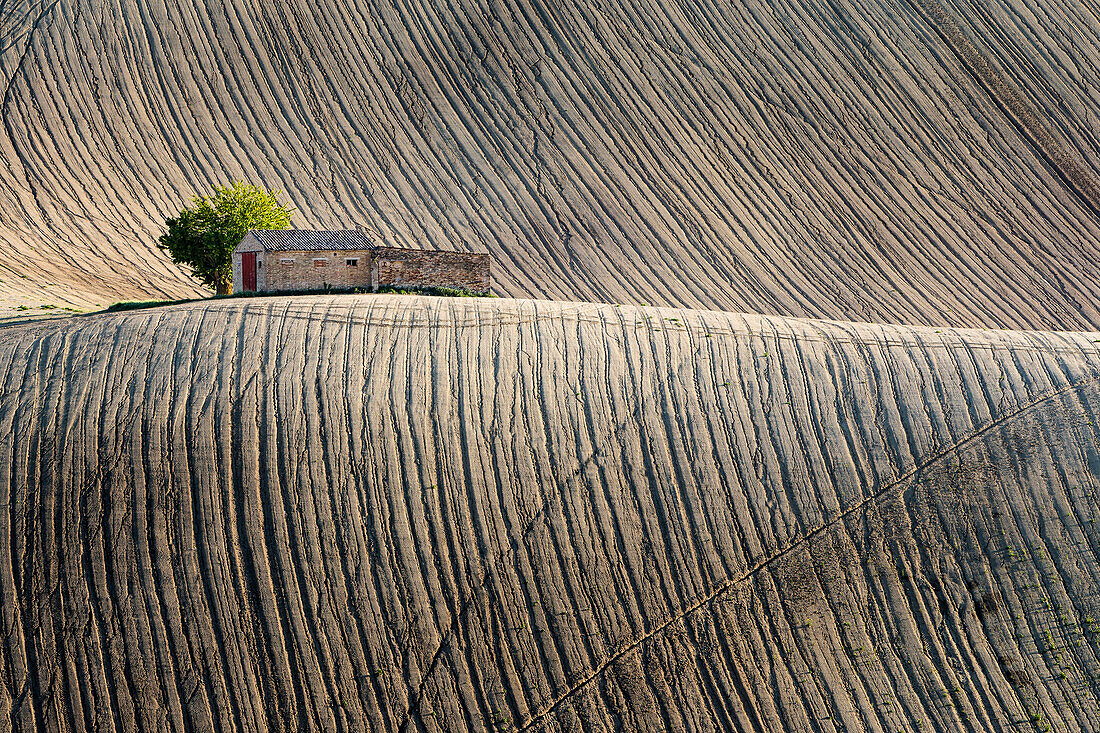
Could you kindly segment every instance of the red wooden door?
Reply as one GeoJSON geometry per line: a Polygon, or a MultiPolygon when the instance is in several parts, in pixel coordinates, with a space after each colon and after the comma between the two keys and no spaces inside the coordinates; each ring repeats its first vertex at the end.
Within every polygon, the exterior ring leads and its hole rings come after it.
{"type": "Polygon", "coordinates": [[[242,255],[242,270],[243,290],[248,291],[256,291],[256,252],[244,252],[242,255]]]}

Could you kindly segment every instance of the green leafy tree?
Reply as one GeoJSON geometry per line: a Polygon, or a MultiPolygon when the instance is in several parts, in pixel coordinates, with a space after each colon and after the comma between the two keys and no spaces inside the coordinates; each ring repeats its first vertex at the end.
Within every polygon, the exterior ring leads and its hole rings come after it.
{"type": "Polygon", "coordinates": [[[209,197],[196,196],[189,207],[184,208],[176,217],[167,221],[167,232],[158,239],[158,246],[169,254],[174,262],[189,266],[194,276],[219,294],[230,293],[232,285],[232,252],[250,229],[289,229],[293,208],[278,203],[278,191],[267,191],[262,187],[242,182],[236,182],[228,186],[216,186],[214,195],[209,197]]]}

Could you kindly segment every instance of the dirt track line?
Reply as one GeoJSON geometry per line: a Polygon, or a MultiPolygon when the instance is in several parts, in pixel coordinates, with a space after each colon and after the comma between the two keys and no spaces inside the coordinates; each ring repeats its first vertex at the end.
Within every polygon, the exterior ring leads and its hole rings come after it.
{"type": "MultiPolygon", "coordinates": [[[[528,535],[544,518],[545,514],[556,500],[561,502],[561,493],[554,493],[547,497],[520,533],[505,551],[498,553],[491,563],[490,568],[473,588],[462,604],[441,640],[428,665],[425,673],[413,694],[407,715],[399,728],[399,733],[403,733],[412,721],[413,714],[423,698],[426,685],[441,660],[444,650],[449,647],[463,619],[473,603],[489,581],[497,572],[502,561],[516,552],[522,542],[528,535]]],[[[558,484],[565,488],[583,475],[585,471],[601,454],[601,446],[583,460],[558,484]]],[[[624,420],[611,431],[608,442],[618,436],[625,424],[624,420]]]]}
{"type": "Polygon", "coordinates": [[[1098,376],[1045,393],[1015,410],[992,421],[982,428],[935,453],[863,500],[839,514],[833,519],[812,530],[786,548],[763,560],[740,576],[722,584],[713,592],[628,645],[610,657],[587,677],[571,688],[542,712],[516,730],[523,732],[528,730],[553,713],[565,702],[598,678],[613,664],[674,624],[715,600],[737,585],[750,579],[771,564],[801,547],[821,533],[843,521],[853,514],[887,494],[896,487],[955,451],[1040,405],[1063,394],[1078,390],[1100,381],[1098,376]]]}
{"type": "Polygon", "coordinates": [[[986,56],[967,36],[937,0],[914,0],[915,4],[932,21],[932,25],[971,75],[985,91],[1023,137],[1052,169],[1069,190],[1096,216],[1100,216],[1100,188],[1089,170],[1056,139],[1017,89],[994,68],[986,56]]]}

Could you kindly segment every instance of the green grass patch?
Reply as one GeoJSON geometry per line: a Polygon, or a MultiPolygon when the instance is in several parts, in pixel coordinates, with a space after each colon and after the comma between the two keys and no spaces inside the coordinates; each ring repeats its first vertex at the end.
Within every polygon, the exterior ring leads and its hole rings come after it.
{"type": "MultiPolygon", "coordinates": [[[[456,288],[436,286],[429,287],[398,288],[390,287],[383,287],[378,290],[377,294],[425,295],[443,297],[499,297],[488,291],[475,291],[462,288],[456,288]]],[[[365,290],[359,290],[363,292],[370,292],[365,290]]]]}
{"type": "Polygon", "coordinates": [[[462,288],[440,287],[382,287],[376,292],[368,288],[356,287],[354,288],[336,288],[262,292],[246,292],[192,299],[135,301],[118,302],[110,306],[103,311],[108,313],[130,311],[165,306],[243,298],[343,294],[385,294],[418,295],[445,297],[498,297],[490,292],[475,291],[462,288]]]}
{"type": "Polygon", "coordinates": [[[134,310],[187,303],[198,302],[200,299],[185,299],[183,300],[163,300],[135,301],[117,302],[106,308],[103,312],[121,312],[134,310]]]}

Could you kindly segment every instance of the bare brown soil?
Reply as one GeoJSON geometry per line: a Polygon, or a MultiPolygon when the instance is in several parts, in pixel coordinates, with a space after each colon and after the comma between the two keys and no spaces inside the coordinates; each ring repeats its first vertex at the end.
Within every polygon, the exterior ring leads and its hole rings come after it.
{"type": "Polygon", "coordinates": [[[1096,177],[1100,151],[1100,16],[1090,3],[1047,0],[855,0],[851,2],[734,2],[471,0],[410,4],[379,0],[297,0],[217,4],[155,0],[12,0],[0,8],[0,309],[51,304],[85,309],[119,300],[191,297],[196,286],[151,246],[166,219],[196,193],[235,177],[283,189],[300,212],[298,226],[367,226],[387,245],[486,249],[494,255],[497,292],[505,296],[652,304],[874,322],[1049,329],[1100,329],[1100,223],[1096,177]]]}
{"type": "Polygon", "coordinates": [[[1100,334],[1100,254],[1100,12],[1079,0],[858,0],[846,1],[542,0],[192,2],[11,0],[0,7],[0,729],[63,731],[814,731],[1088,732],[1100,730],[1100,334]],[[194,194],[235,177],[285,190],[303,227],[366,225],[381,245],[489,250],[497,294],[562,302],[348,295],[220,301],[44,321],[34,319],[123,300],[194,298],[200,289],[152,246],[164,221],[194,194]]]}
{"type": "Polygon", "coordinates": [[[1100,730],[1100,531],[1100,345],[1095,334],[985,331],[876,326],[663,309],[497,300],[338,295],[194,304],[4,328],[0,342],[0,718],[18,730],[482,730],[1001,731],[1100,730]]]}

